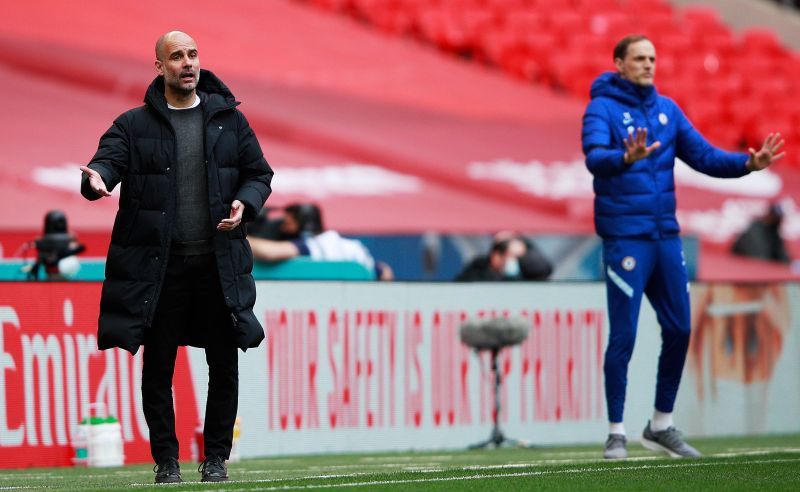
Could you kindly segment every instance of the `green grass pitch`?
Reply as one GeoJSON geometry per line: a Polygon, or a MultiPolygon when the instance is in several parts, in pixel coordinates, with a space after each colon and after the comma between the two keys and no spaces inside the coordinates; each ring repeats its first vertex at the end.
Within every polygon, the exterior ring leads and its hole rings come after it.
{"type": "Polygon", "coordinates": [[[690,439],[705,456],[696,460],[675,460],[651,453],[635,442],[629,443],[630,459],[610,462],[601,458],[601,444],[593,446],[510,448],[470,451],[413,452],[300,456],[244,460],[230,465],[231,482],[215,484],[200,483],[195,463],[182,463],[183,484],[154,486],[151,466],[139,465],[116,468],[47,468],[0,471],[0,490],[29,489],[73,490],[162,490],[166,487],[184,490],[332,490],[429,491],[603,490],[726,491],[800,490],[800,435],[690,439]]]}

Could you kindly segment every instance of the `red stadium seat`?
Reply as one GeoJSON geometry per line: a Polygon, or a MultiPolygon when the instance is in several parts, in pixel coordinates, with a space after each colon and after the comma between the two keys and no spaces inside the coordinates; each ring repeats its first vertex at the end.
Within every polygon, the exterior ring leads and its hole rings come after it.
{"type": "Polygon", "coordinates": [[[384,8],[386,9],[375,8],[367,13],[369,19],[377,28],[386,33],[400,35],[412,32],[415,26],[415,17],[413,13],[404,9],[394,8],[384,8]]]}
{"type": "Polygon", "coordinates": [[[616,41],[624,36],[629,34],[635,31],[635,26],[629,15],[621,12],[604,12],[592,14],[589,18],[588,26],[591,33],[597,35],[602,35],[611,37],[616,41]]]}
{"type": "Polygon", "coordinates": [[[759,101],[755,101],[743,96],[734,100],[727,102],[725,107],[728,121],[730,122],[730,125],[741,129],[743,135],[747,133],[756,120],[760,118],[765,109],[763,105],[759,101]]]}
{"type": "MultiPolygon", "coordinates": [[[[635,0],[635,4],[636,11],[641,13],[642,16],[673,16],[673,6],[666,0],[635,0]]],[[[628,1],[626,7],[630,5],[631,1],[628,1]]],[[[629,10],[629,7],[624,10],[629,10]]]]}
{"type": "Polygon", "coordinates": [[[730,72],[730,66],[727,61],[729,59],[715,52],[702,49],[698,49],[690,51],[682,57],[678,55],[680,64],[679,71],[686,73],[699,78],[706,78],[710,77],[714,79],[724,77],[730,72]]]}
{"type": "Polygon", "coordinates": [[[589,29],[587,17],[582,16],[576,12],[566,10],[554,12],[549,16],[548,23],[551,31],[561,36],[564,41],[567,41],[569,37],[577,33],[585,32],[589,29]]]}
{"type": "Polygon", "coordinates": [[[736,46],[736,42],[732,32],[729,30],[724,31],[718,31],[707,33],[694,33],[693,38],[697,46],[704,50],[716,53],[722,56],[728,56],[734,53],[736,46]]]}
{"type": "Polygon", "coordinates": [[[697,94],[692,94],[683,108],[687,116],[696,127],[703,129],[707,128],[725,121],[725,114],[723,108],[716,99],[709,99],[697,94]]]}
{"type": "Polygon", "coordinates": [[[545,30],[546,20],[546,16],[541,13],[530,10],[522,10],[518,11],[507,12],[500,23],[500,28],[513,33],[518,36],[525,36],[532,32],[537,32],[545,30]]]}
{"type": "Polygon", "coordinates": [[[753,145],[759,144],[765,132],[780,130],[800,142],[800,98],[795,96],[800,90],[800,55],[787,50],[773,31],[766,29],[747,29],[738,40],[715,9],[709,6],[691,5],[676,11],[668,0],[310,0],[314,4],[329,10],[338,10],[367,20],[383,31],[395,34],[414,32],[442,49],[497,65],[514,77],[550,84],[585,100],[592,81],[604,70],[614,70],[611,55],[614,46],[622,36],[635,33],[644,34],[654,41],[657,51],[657,81],[660,92],[675,99],[685,110],[696,126],[713,142],[732,149],[745,140],[753,145]]]}
{"type": "Polygon", "coordinates": [[[571,11],[573,7],[571,0],[531,0],[527,3],[529,7],[538,11],[550,14],[557,12],[571,11]]]}
{"type": "Polygon", "coordinates": [[[382,0],[351,0],[351,2],[357,11],[368,16],[374,12],[378,12],[388,10],[393,10],[396,6],[394,2],[382,0]]]}
{"type": "Polygon", "coordinates": [[[522,53],[525,55],[520,59],[514,62],[512,71],[518,75],[523,74],[525,79],[549,83],[552,81],[552,60],[558,58],[557,50],[561,45],[560,39],[555,34],[545,31],[539,32],[531,32],[522,38],[522,53]]]}
{"type": "Polygon", "coordinates": [[[556,86],[574,95],[587,99],[589,94],[589,87],[591,83],[599,74],[611,68],[610,61],[605,61],[601,60],[596,56],[575,52],[569,58],[561,60],[556,64],[553,65],[553,75],[556,86]]]}
{"type": "Polygon", "coordinates": [[[485,4],[490,10],[500,14],[513,10],[520,10],[528,7],[530,3],[526,0],[485,0],[485,4]]]}
{"type": "Polygon", "coordinates": [[[775,100],[790,100],[796,97],[792,90],[793,86],[790,81],[781,76],[775,75],[767,77],[751,74],[745,81],[745,91],[752,97],[758,100],[769,102],[770,99],[775,100]]]}
{"type": "Polygon", "coordinates": [[[800,53],[795,52],[788,55],[784,63],[787,75],[791,77],[796,80],[800,80],[800,53]]]}
{"type": "Polygon", "coordinates": [[[739,44],[739,52],[743,54],[747,54],[751,56],[754,54],[761,54],[769,56],[781,56],[786,54],[786,50],[775,32],[771,30],[762,28],[751,28],[742,32],[739,44]]]}
{"type": "Polygon", "coordinates": [[[311,0],[314,5],[323,9],[328,10],[337,11],[344,10],[348,8],[352,5],[352,0],[311,0]]]}
{"type": "Polygon", "coordinates": [[[502,67],[505,71],[518,78],[528,81],[550,84],[549,71],[542,65],[543,61],[522,50],[518,50],[505,57],[502,67]]]}
{"type": "Polygon", "coordinates": [[[540,31],[536,32],[530,32],[521,37],[525,50],[539,58],[553,54],[561,47],[559,37],[554,33],[546,31],[540,31]]]}
{"type": "Polygon", "coordinates": [[[486,33],[479,41],[477,56],[482,60],[499,66],[503,66],[506,59],[519,53],[524,52],[523,39],[516,34],[504,31],[486,33]]]}
{"type": "Polygon", "coordinates": [[[573,34],[566,40],[565,49],[573,56],[579,56],[582,58],[591,57],[596,60],[611,66],[613,62],[613,48],[618,40],[608,36],[594,34],[586,32],[573,34]]]}
{"type": "Polygon", "coordinates": [[[676,29],[675,20],[671,13],[658,13],[650,15],[632,15],[634,25],[638,27],[635,31],[635,33],[646,35],[655,42],[662,36],[674,33],[676,29]]]}
{"type": "Polygon", "coordinates": [[[785,138],[794,136],[796,132],[796,125],[792,114],[779,114],[769,113],[762,111],[756,117],[749,127],[746,135],[747,139],[748,145],[756,147],[762,144],[764,139],[771,133],[779,133],[785,138]]]}
{"type": "Polygon", "coordinates": [[[589,14],[602,13],[623,12],[624,8],[618,0],[579,0],[576,5],[583,15],[589,14]]]}
{"type": "Polygon", "coordinates": [[[654,43],[656,47],[657,60],[660,54],[671,54],[677,57],[678,61],[679,59],[692,51],[693,47],[691,40],[687,37],[686,33],[674,30],[672,32],[659,34],[654,40],[654,43]]]}
{"type": "Polygon", "coordinates": [[[680,24],[685,28],[694,33],[700,34],[707,33],[729,32],[729,28],[725,25],[717,11],[713,7],[696,5],[691,5],[683,9],[680,18],[680,24]]]}

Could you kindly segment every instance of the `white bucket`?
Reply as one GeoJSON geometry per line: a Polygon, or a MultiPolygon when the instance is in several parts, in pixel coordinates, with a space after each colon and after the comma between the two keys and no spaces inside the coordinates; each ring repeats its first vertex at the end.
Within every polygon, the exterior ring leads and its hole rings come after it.
{"type": "Polygon", "coordinates": [[[91,467],[105,467],[122,466],[124,462],[123,442],[120,423],[115,418],[107,416],[106,407],[104,403],[89,404],[86,415],[90,423],[87,427],[87,464],[91,467]],[[97,409],[97,416],[106,422],[91,423],[92,409],[97,409]]]}

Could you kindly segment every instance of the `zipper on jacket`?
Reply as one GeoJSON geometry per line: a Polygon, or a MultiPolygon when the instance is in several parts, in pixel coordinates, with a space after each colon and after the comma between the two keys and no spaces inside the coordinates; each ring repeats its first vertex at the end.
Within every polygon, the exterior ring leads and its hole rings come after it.
{"type": "MultiPolygon", "coordinates": [[[[658,170],[656,165],[657,161],[652,154],[647,159],[651,162],[648,162],[651,175],[653,182],[655,193],[655,207],[656,207],[654,219],[655,219],[656,233],[658,237],[661,237],[661,226],[660,222],[661,212],[661,202],[660,198],[662,193],[658,187],[658,170]]],[[[645,104],[643,102],[640,107],[642,111],[648,130],[648,135],[650,138],[650,142],[655,141],[655,127],[652,126],[645,104]]],[[[645,145],[650,145],[646,140],[645,145]]]]}
{"type": "MultiPolygon", "coordinates": [[[[174,214],[169,213],[170,206],[168,205],[167,210],[163,211],[166,215],[166,221],[165,230],[166,238],[165,247],[160,256],[164,259],[160,266],[159,281],[156,285],[151,304],[147,313],[145,321],[146,326],[151,326],[157,304],[165,279],[166,270],[168,266],[170,256],[169,253],[171,245],[172,231],[172,222],[174,218],[174,214]]],[[[171,173],[167,173],[167,178],[170,182],[171,196],[170,204],[173,211],[176,209],[177,193],[177,181],[173,176],[177,176],[177,168],[176,171],[171,173]]],[[[166,120],[167,127],[169,128],[173,136],[173,158],[177,158],[177,135],[168,116],[164,114],[156,108],[154,108],[161,118],[166,120]]]]}

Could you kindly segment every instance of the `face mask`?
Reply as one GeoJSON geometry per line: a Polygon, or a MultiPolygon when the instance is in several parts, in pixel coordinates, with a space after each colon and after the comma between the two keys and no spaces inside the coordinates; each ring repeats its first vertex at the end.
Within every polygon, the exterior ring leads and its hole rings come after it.
{"type": "Polygon", "coordinates": [[[515,258],[510,258],[505,261],[504,267],[504,275],[507,277],[516,277],[520,275],[520,270],[519,261],[515,258]]]}

